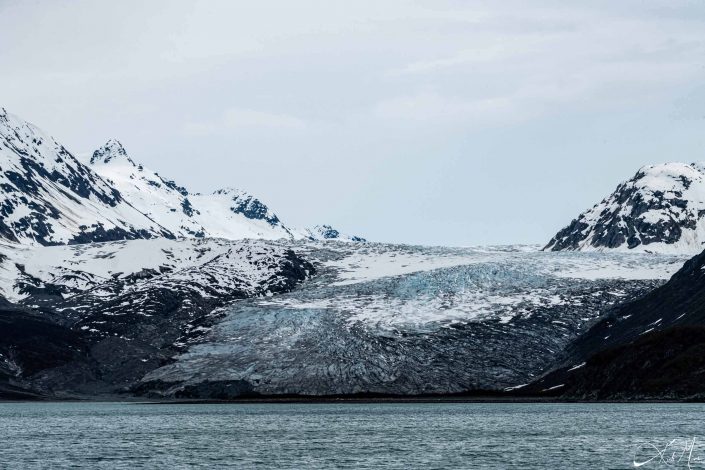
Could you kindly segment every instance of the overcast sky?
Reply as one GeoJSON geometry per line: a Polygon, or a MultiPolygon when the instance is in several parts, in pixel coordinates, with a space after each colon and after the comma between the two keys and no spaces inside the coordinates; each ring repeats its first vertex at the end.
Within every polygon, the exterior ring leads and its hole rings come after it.
{"type": "Polygon", "coordinates": [[[546,242],[555,232],[646,163],[705,160],[705,2],[694,1],[398,1],[394,0],[316,1],[26,1],[0,0],[0,106],[42,127],[75,153],[88,153],[111,137],[119,139],[134,159],[193,190],[204,192],[227,186],[248,190],[270,205],[285,223],[294,227],[325,223],[376,241],[460,245],[546,242]]]}

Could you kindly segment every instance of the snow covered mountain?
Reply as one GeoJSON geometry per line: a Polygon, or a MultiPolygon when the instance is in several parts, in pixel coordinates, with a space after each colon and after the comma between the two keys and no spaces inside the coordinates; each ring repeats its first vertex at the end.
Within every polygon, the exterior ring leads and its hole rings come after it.
{"type": "Polygon", "coordinates": [[[92,396],[107,392],[115,393],[132,384],[152,369],[170,362],[172,356],[198,341],[222,316],[221,307],[239,299],[269,296],[292,289],[315,272],[313,267],[290,249],[288,241],[277,245],[263,240],[177,239],[154,238],[147,240],[127,240],[103,243],[38,247],[9,243],[0,245],[0,291],[0,399],[8,389],[31,390],[33,394],[60,396],[66,391],[92,396]]]}
{"type": "Polygon", "coordinates": [[[0,229],[0,237],[10,241],[29,244],[48,245],[122,239],[161,237],[173,237],[171,232],[127,202],[118,191],[74,157],[70,152],[43,131],[0,108],[0,229]]]}
{"type": "Polygon", "coordinates": [[[153,219],[158,221],[172,233],[179,237],[217,237],[229,239],[256,238],[269,239],[292,238],[291,232],[267,206],[255,197],[243,191],[232,189],[219,190],[209,195],[192,194],[184,187],[162,177],[157,173],[133,161],[128,155],[121,143],[116,140],[111,140],[94,152],[90,160],[90,167],[109,182],[136,208],[153,219]]]}
{"type": "Polygon", "coordinates": [[[295,239],[300,240],[298,239],[313,241],[320,241],[333,240],[347,242],[366,242],[367,240],[358,236],[345,234],[341,233],[337,230],[329,225],[317,225],[313,227],[295,230],[292,231],[295,239]]]}
{"type": "Polygon", "coordinates": [[[112,139],[95,151],[90,159],[90,167],[113,185],[132,205],[151,218],[156,220],[178,237],[216,237],[234,240],[246,238],[310,240],[314,241],[335,240],[355,242],[363,242],[367,240],[357,236],[343,234],[329,225],[317,225],[311,228],[295,229],[286,226],[274,212],[260,200],[247,192],[233,188],[219,189],[210,194],[190,193],[186,188],[133,161],[119,141],[112,139]]]}
{"type": "Polygon", "coordinates": [[[164,237],[216,237],[234,240],[246,238],[269,239],[340,239],[362,241],[359,237],[348,237],[329,227],[298,230],[293,230],[284,225],[277,215],[257,198],[241,190],[222,189],[209,194],[196,194],[135,162],[117,140],[111,140],[94,152],[84,163],[49,135],[35,126],[0,108],[0,238],[24,244],[50,245],[164,237]]]}
{"type": "Polygon", "coordinates": [[[581,250],[585,251],[609,249],[667,253],[698,254],[705,248],[705,165],[700,163],[687,164],[681,163],[667,163],[642,167],[633,178],[619,185],[611,195],[582,214],[554,236],[544,249],[553,251],[568,250],[581,250]]]}

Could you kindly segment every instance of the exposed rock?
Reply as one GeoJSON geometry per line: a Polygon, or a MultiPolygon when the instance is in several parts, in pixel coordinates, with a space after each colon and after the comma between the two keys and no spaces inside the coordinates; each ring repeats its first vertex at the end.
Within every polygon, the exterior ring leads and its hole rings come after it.
{"type": "Polygon", "coordinates": [[[554,236],[544,249],[553,251],[570,250],[596,250],[611,249],[694,254],[702,251],[705,241],[705,171],[701,164],[670,163],[644,167],[630,180],[619,185],[609,197],[582,214],[554,236]]]}

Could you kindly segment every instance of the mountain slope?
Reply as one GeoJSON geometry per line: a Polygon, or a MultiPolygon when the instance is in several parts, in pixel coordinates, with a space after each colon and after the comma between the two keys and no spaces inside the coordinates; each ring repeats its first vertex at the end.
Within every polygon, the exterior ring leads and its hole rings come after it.
{"type": "Polygon", "coordinates": [[[31,124],[24,121],[0,108],[0,228],[0,236],[6,240],[30,244],[49,245],[125,239],[160,237],[172,237],[171,232],[133,207],[112,187],[99,176],[84,165],[50,136],[31,124]]]}
{"type": "Polygon", "coordinates": [[[225,188],[208,195],[197,194],[192,197],[195,210],[195,217],[202,225],[206,233],[210,236],[232,239],[247,238],[275,239],[284,238],[293,238],[292,233],[268,207],[258,199],[244,191],[230,188],[225,188]]]}
{"type": "Polygon", "coordinates": [[[608,249],[695,254],[701,252],[705,243],[705,167],[701,164],[668,163],[643,167],[629,180],[619,185],[611,195],[582,214],[554,236],[544,249],[553,251],[568,250],[601,250],[608,249]]]}
{"type": "Polygon", "coordinates": [[[178,237],[218,237],[230,239],[255,238],[274,239],[291,237],[290,231],[269,208],[253,196],[241,191],[230,189],[220,190],[208,195],[194,194],[170,180],[165,179],[155,172],[133,161],[119,141],[111,140],[94,152],[90,160],[91,167],[108,181],[134,206],[161,224],[178,237]]]}
{"type": "Polygon", "coordinates": [[[705,325],[670,328],[641,336],[633,342],[598,351],[578,365],[558,370],[539,382],[537,391],[550,390],[566,398],[588,400],[692,400],[703,401],[705,397],[705,325]]]}
{"type": "Polygon", "coordinates": [[[93,153],[88,161],[82,162],[48,134],[0,107],[0,238],[12,242],[34,245],[56,245],[160,237],[217,237],[229,239],[257,238],[262,239],[341,239],[363,241],[358,237],[348,237],[329,227],[298,230],[292,230],[284,225],[276,214],[257,198],[241,190],[222,189],[209,194],[196,194],[133,161],[118,141],[112,139],[93,153]]]}
{"type": "Polygon", "coordinates": [[[300,239],[312,241],[317,241],[334,240],[348,242],[366,242],[367,240],[361,237],[353,235],[344,234],[329,225],[315,225],[317,226],[292,231],[295,239],[300,239]]]}
{"type": "Polygon", "coordinates": [[[561,393],[567,396],[590,399],[669,398],[705,397],[705,383],[701,382],[705,374],[705,361],[702,354],[705,349],[705,251],[690,260],[664,285],[638,299],[619,306],[610,312],[566,348],[563,366],[535,384],[535,388],[543,390],[559,387],[561,393]]]}
{"type": "Polygon", "coordinates": [[[70,364],[80,367],[85,366],[88,353],[88,341],[84,334],[55,323],[42,314],[7,302],[4,298],[0,298],[0,399],[23,400],[40,398],[43,394],[24,382],[23,378],[48,369],[59,369],[70,364]]]}
{"type": "Polygon", "coordinates": [[[95,151],[90,159],[91,168],[113,186],[136,208],[153,219],[157,220],[177,236],[200,236],[203,228],[192,218],[193,212],[187,191],[173,182],[164,179],[155,172],[135,163],[128,155],[121,143],[115,140],[109,140],[106,144],[95,151]]]}
{"type": "Polygon", "coordinates": [[[259,199],[244,191],[231,188],[217,190],[210,194],[191,193],[185,188],[132,160],[118,140],[110,140],[94,152],[90,160],[90,167],[116,188],[132,205],[179,237],[214,237],[230,239],[256,238],[261,239],[287,239],[365,241],[362,237],[344,235],[327,225],[298,230],[287,227],[273,211],[259,199]]]}
{"type": "Polygon", "coordinates": [[[54,397],[119,393],[135,383],[147,372],[170,362],[172,357],[203,337],[223,316],[221,308],[237,300],[253,297],[267,297],[292,290],[315,272],[315,268],[291,249],[290,244],[257,240],[187,239],[169,240],[163,238],[65,246],[35,247],[2,244],[2,295],[16,303],[5,308],[0,297],[0,396],[24,393],[54,397]]]}

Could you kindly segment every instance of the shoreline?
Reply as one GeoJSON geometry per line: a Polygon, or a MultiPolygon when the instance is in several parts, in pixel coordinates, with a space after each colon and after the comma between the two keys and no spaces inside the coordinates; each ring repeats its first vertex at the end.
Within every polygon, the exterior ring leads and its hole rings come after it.
{"type": "Polygon", "coordinates": [[[435,404],[484,404],[508,404],[513,403],[560,404],[650,404],[705,403],[705,399],[659,399],[655,398],[641,399],[619,399],[589,400],[573,398],[530,396],[461,395],[449,395],[445,396],[266,396],[223,399],[183,398],[167,399],[132,397],[98,397],[47,399],[24,400],[20,399],[0,399],[0,404],[11,403],[117,403],[129,405],[199,405],[222,404],[382,404],[386,403],[393,404],[435,404]]]}

